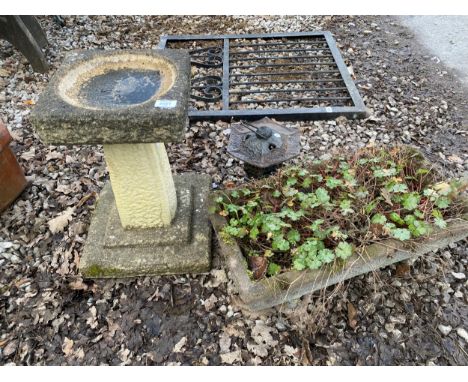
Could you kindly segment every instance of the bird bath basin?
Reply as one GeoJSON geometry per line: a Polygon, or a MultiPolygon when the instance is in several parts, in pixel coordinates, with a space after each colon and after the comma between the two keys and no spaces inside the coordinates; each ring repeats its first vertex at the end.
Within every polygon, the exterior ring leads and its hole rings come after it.
{"type": "Polygon", "coordinates": [[[177,50],[124,50],[112,51],[91,50],[70,52],[37,103],[32,116],[37,132],[46,143],[57,144],[97,144],[171,142],[183,139],[186,125],[190,78],[190,63],[186,52],[177,50]]]}
{"type": "Polygon", "coordinates": [[[58,85],[59,96],[68,103],[75,106],[94,110],[121,109],[138,105],[150,101],[154,101],[168,92],[174,84],[176,75],[176,68],[168,59],[135,53],[133,54],[124,53],[116,55],[100,56],[78,64],[64,75],[58,85]]]}
{"type": "Polygon", "coordinates": [[[204,175],[190,174],[172,176],[164,143],[182,141],[188,120],[187,113],[190,85],[190,56],[185,50],[123,50],[113,51],[91,50],[70,52],[42,95],[30,116],[38,134],[45,143],[62,145],[79,144],[102,144],[111,182],[103,189],[92,220],[80,265],[83,275],[89,277],[117,277],[156,274],[202,272],[210,269],[210,228],[205,204],[210,186],[210,178],[204,175]]]}

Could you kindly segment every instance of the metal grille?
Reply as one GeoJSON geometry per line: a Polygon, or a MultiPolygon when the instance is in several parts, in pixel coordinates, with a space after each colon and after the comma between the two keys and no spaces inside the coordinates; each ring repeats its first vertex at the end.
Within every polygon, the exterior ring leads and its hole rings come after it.
{"type": "Polygon", "coordinates": [[[190,51],[192,62],[192,89],[189,116],[190,120],[245,119],[256,119],[266,116],[278,119],[332,119],[342,115],[352,119],[366,117],[365,106],[351,78],[330,32],[301,32],[294,33],[247,35],[196,35],[162,36],[160,48],[186,49],[190,51]]]}

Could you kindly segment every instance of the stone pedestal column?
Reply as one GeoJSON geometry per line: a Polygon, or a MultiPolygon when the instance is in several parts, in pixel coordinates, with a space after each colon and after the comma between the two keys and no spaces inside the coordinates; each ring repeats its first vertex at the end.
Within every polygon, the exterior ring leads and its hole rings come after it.
{"type": "Polygon", "coordinates": [[[125,229],[136,228],[147,228],[168,227],[175,216],[177,208],[177,200],[175,188],[165,147],[163,143],[156,143],[152,144],[116,144],[104,145],[105,157],[109,171],[113,191],[118,212],[122,225],[125,229]]]}
{"type": "Polygon", "coordinates": [[[209,271],[211,259],[211,229],[208,219],[208,196],[211,186],[211,176],[193,173],[172,176],[164,143],[183,141],[187,122],[190,93],[191,61],[188,51],[169,50],[126,50],[113,51],[91,50],[70,52],[37,103],[31,116],[31,120],[44,142],[50,144],[102,144],[111,179],[101,191],[89,226],[87,239],[80,258],[79,268],[84,278],[113,278],[168,274],[200,273],[209,271]],[[121,86],[132,77],[132,86],[121,86]]]}

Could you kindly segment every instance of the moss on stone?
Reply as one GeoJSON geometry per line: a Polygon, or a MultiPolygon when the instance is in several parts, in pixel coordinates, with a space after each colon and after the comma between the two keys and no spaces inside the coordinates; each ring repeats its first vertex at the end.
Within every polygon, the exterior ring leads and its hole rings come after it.
{"type": "Polygon", "coordinates": [[[115,268],[104,268],[96,264],[94,264],[82,270],[83,275],[90,278],[107,277],[117,277],[122,275],[123,274],[122,270],[115,268]]]}

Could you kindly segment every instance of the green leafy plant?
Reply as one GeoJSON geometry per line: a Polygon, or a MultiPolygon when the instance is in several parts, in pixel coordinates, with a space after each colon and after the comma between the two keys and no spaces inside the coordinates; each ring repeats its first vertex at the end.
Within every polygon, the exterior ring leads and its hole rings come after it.
{"type": "Polygon", "coordinates": [[[221,233],[223,240],[236,240],[246,256],[263,256],[268,263],[267,278],[289,269],[302,270],[313,270],[345,262],[360,248],[368,243],[390,238],[406,241],[428,235],[435,228],[446,228],[449,220],[457,214],[457,196],[466,187],[459,182],[447,182],[438,175],[416,151],[403,147],[396,147],[391,149],[366,148],[346,158],[335,157],[327,161],[315,161],[299,166],[292,166],[278,171],[268,178],[247,184],[239,188],[221,193],[214,198],[215,212],[226,218],[227,222],[221,233]]]}

